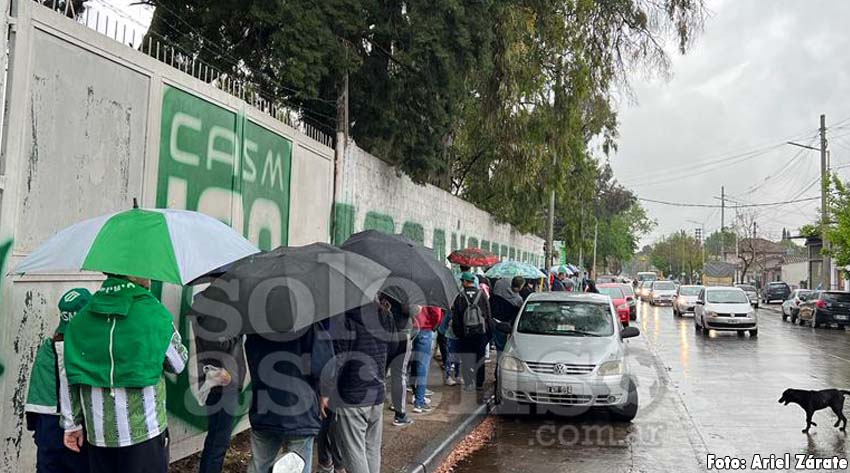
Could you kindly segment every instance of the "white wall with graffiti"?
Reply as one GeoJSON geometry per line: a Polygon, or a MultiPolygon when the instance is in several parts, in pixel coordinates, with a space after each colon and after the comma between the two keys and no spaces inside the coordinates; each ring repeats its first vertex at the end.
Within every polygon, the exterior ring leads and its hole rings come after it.
{"type": "MultiPolygon", "coordinates": [[[[228,90],[186,65],[182,71],[156,57],[100,34],[31,0],[13,3],[14,30],[3,21],[2,60],[9,63],[4,92],[0,159],[0,243],[13,242],[5,268],[9,268],[55,232],[79,220],[129,208],[134,197],[143,205],[201,210],[230,224],[263,249],[329,240],[333,191],[333,149],[320,133],[287,125],[276,110],[259,105],[235,88],[228,90]]],[[[521,235],[467,203],[433,187],[417,186],[382,162],[353,146],[343,161],[334,237],[371,227],[406,233],[443,253],[457,247],[482,246],[514,258],[537,262],[543,249],[540,238],[521,235]]],[[[0,472],[34,471],[34,446],[22,418],[29,372],[39,342],[54,330],[58,319],[56,306],[59,296],[70,287],[98,288],[101,275],[73,273],[3,278],[0,318],[0,419],[0,472]]],[[[173,460],[200,449],[206,422],[190,390],[189,373],[167,380],[173,460]]],[[[186,343],[192,348],[192,336],[181,314],[188,307],[192,290],[169,286],[156,289],[173,314],[186,343]]],[[[1,11],[9,11],[8,0],[0,0],[1,11]]]]}
{"type": "Polygon", "coordinates": [[[480,247],[492,251],[506,259],[519,260],[541,265],[543,260],[543,239],[532,235],[522,234],[509,225],[498,223],[492,215],[451,194],[431,185],[418,185],[383,161],[353,145],[348,147],[342,166],[342,183],[335,211],[334,241],[344,240],[349,234],[366,229],[373,229],[404,234],[433,248],[438,257],[442,259],[453,250],[468,247],[480,247]]]}

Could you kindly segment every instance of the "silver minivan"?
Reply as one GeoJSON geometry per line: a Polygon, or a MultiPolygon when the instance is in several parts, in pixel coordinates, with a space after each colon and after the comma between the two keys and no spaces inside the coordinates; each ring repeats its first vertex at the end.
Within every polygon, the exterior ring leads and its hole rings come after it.
{"type": "Polygon", "coordinates": [[[753,338],[758,335],[757,316],[746,293],[741,288],[733,287],[706,287],[700,293],[696,301],[694,322],[696,331],[708,336],[709,330],[722,331],[735,331],[742,335],[748,331],[753,338]]]}
{"type": "Polygon", "coordinates": [[[625,357],[624,339],[639,335],[639,330],[632,326],[623,328],[619,322],[610,298],[604,295],[561,292],[533,293],[525,303],[513,326],[498,325],[497,329],[509,333],[509,339],[498,363],[497,396],[501,411],[507,413],[528,412],[527,405],[545,406],[550,411],[576,416],[590,408],[606,408],[616,420],[629,422],[636,416],[638,405],[638,395],[636,385],[629,372],[625,357]]]}

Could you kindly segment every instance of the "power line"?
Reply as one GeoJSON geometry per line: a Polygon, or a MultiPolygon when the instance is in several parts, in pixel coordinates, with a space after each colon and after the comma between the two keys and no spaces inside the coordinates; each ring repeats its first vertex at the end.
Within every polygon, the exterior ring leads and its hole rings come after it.
{"type": "MultiPolygon", "coordinates": [[[[672,206],[681,207],[704,208],[721,208],[722,206],[718,204],[707,204],[687,203],[663,201],[639,197],[636,198],[642,201],[672,206]]],[[[735,207],[740,208],[765,207],[770,206],[791,204],[799,202],[805,202],[820,199],[820,196],[816,196],[800,199],[766,203],[744,204],[738,205],[735,207]]]]}

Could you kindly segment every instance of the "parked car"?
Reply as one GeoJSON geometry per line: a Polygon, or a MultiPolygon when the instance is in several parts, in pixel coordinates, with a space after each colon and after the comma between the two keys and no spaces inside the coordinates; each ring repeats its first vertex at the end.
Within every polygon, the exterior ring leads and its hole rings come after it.
{"type": "Polygon", "coordinates": [[[599,284],[604,284],[617,283],[621,280],[619,276],[609,275],[602,275],[597,278],[596,283],[599,284]]]}
{"type": "Polygon", "coordinates": [[[630,311],[630,321],[636,321],[637,305],[637,296],[631,284],[625,283],[620,285],[621,286],[628,302],[630,311]]]}
{"type": "Polygon", "coordinates": [[[624,327],[629,325],[630,317],[630,312],[629,305],[624,292],[620,284],[616,283],[608,283],[606,284],[599,284],[597,288],[600,294],[606,295],[610,297],[615,308],[616,313],[620,321],[624,327]]]}
{"type": "Polygon", "coordinates": [[[810,297],[801,303],[799,309],[799,324],[804,325],[808,322],[815,328],[825,325],[830,325],[835,324],[841,327],[850,325],[850,293],[838,291],[817,291],[810,297]]]}
{"type": "Polygon", "coordinates": [[[674,316],[679,317],[686,313],[693,313],[699,293],[703,288],[703,286],[697,285],[683,285],[678,288],[676,295],[673,301],[673,310],[674,316]]]}
{"type": "Polygon", "coordinates": [[[796,289],[791,294],[782,304],[781,308],[782,312],[782,320],[786,321],[790,316],[791,324],[797,323],[799,313],[800,305],[809,298],[813,296],[814,292],[815,291],[803,289],[796,289]]]}
{"type": "Polygon", "coordinates": [[[732,287],[704,287],[697,299],[695,309],[695,330],[707,336],[710,330],[723,331],[737,331],[741,336],[748,330],[752,338],[758,335],[757,315],[743,289],[732,287]]]}
{"type": "Polygon", "coordinates": [[[579,411],[568,410],[568,413],[580,413],[591,407],[609,409],[614,419],[629,422],[636,416],[638,408],[638,392],[625,358],[624,339],[637,336],[641,332],[635,327],[623,327],[616,322],[614,308],[609,297],[599,294],[586,294],[561,292],[533,293],[525,303],[512,327],[500,324],[497,329],[511,333],[500,361],[496,392],[500,411],[507,413],[515,413],[522,410],[524,405],[557,406],[556,411],[562,413],[564,407],[581,407],[579,411]]]}
{"type": "Polygon", "coordinates": [[[737,284],[735,287],[741,288],[745,292],[754,308],[759,308],[759,297],[757,289],[754,286],[745,284],[737,284]]]}
{"type": "Polygon", "coordinates": [[[778,300],[780,301],[784,301],[790,296],[791,290],[787,283],[780,281],[769,282],[762,291],[761,297],[763,303],[768,304],[772,301],[778,300]]]}
{"type": "Polygon", "coordinates": [[[640,282],[649,281],[653,281],[658,279],[657,273],[653,272],[638,272],[637,275],[637,280],[640,282]]]}
{"type": "Polygon", "coordinates": [[[650,305],[665,304],[671,304],[672,306],[673,299],[676,293],[676,285],[671,281],[659,281],[661,280],[651,282],[649,297],[648,297],[650,305]]]}
{"type": "Polygon", "coordinates": [[[639,284],[638,289],[638,294],[641,300],[648,302],[649,298],[650,288],[653,281],[644,281],[639,284]]]}

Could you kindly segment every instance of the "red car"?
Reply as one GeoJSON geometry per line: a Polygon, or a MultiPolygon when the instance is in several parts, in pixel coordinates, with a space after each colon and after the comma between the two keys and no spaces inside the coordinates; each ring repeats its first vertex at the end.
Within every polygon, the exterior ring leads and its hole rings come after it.
{"type": "Polygon", "coordinates": [[[606,283],[597,286],[599,293],[610,297],[620,320],[624,327],[629,325],[630,317],[630,307],[626,296],[621,285],[617,283],[606,283]]]}

